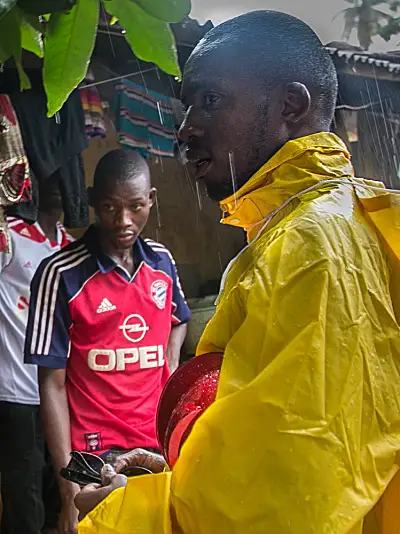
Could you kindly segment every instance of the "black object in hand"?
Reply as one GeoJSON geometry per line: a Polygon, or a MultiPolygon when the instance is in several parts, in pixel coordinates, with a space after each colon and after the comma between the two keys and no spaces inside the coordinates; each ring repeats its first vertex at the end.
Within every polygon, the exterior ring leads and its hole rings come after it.
{"type": "MultiPolygon", "coordinates": [[[[81,486],[85,486],[92,483],[102,484],[101,472],[105,464],[104,460],[99,456],[84,452],[73,451],[71,454],[71,459],[67,467],[61,469],[60,474],[64,479],[77,484],[81,486]]],[[[125,470],[121,471],[121,474],[124,474],[129,477],[134,476],[140,476],[146,474],[151,474],[151,471],[142,467],[135,466],[133,467],[129,467],[125,470]]]]}

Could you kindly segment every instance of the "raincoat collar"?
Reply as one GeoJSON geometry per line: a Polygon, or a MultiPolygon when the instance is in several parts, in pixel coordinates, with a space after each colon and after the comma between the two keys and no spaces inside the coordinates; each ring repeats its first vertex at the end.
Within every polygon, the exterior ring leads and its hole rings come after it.
{"type": "Polygon", "coordinates": [[[350,155],[345,145],[335,134],[322,132],[288,142],[235,194],[220,203],[223,214],[222,223],[240,227],[246,231],[249,242],[253,239],[259,229],[261,221],[284,202],[294,195],[324,180],[338,178],[350,178],[355,175],[350,160],[350,155]]]}

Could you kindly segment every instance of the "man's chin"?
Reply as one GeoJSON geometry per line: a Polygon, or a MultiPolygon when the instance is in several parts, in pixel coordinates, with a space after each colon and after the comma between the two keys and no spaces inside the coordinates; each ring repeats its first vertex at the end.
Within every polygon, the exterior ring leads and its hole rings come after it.
{"type": "Polygon", "coordinates": [[[208,178],[205,181],[205,185],[207,196],[213,201],[218,203],[228,198],[232,194],[227,188],[215,183],[208,178]]]}
{"type": "Polygon", "coordinates": [[[129,240],[113,239],[113,245],[116,250],[122,251],[132,249],[135,243],[136,239],[136,237],[130,240],[129,240]]]}

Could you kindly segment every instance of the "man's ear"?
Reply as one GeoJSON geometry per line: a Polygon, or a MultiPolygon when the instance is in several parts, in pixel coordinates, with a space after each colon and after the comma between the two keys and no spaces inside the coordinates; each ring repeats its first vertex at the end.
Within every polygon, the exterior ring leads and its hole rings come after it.
{"type": "Polygon", "coordinates": [[[89,187],[87,188],[87,192],[88,202],[90,207],[95,208],[95,198],[94,189],[93,187],[89,187]]]}
{"type": "Polygon", "coordinates": [[[296,123],[302,120],[309,113],[311,106],[311,96],[309,91],[304,84],[297,82],[287,83],[285,87],[284,107],[282,114],[287,123],[296,123]]]}
{"type": "Polygon", "coordinates": [[[149,204],[151,208],[156,200],[157,195],[157,191],[154,187],[150,189],[149,196],[149,204]]]}

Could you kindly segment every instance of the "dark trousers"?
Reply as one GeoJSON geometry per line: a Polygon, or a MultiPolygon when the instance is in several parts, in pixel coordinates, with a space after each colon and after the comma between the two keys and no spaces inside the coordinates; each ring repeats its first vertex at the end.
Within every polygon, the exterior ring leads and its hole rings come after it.
{"type": "Polygon", "coordinates": [[[0,528],[1,534],[40,534],[44,521],[44,509],[42,497],[42,475],[44,463],[43,448],[43,439],[40,421],[39,406],[24,405],[5,402],[0,402],[0,454],[1,492],[3,503],[3,513],[0,528]]]}
{"type": "Polygon", "coordinates": [[[43,501],[45,509],[45,529],[56,529],[61,508],[61,499],[55,471],[53,467],[51,458],[46,446],[45,451],[45,467],[43,473],[43,501]]]}

